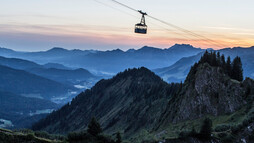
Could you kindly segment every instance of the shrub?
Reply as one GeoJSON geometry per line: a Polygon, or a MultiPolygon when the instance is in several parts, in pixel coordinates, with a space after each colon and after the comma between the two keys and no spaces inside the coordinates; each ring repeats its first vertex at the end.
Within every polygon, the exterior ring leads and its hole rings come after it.
{"type": "Polygon", "coordinates": [[[212,131],[212,120],[208,118],[206,118],[203,122],[202,127],[201,125],[201,129],[199,133],[201,138],[206,139],[210,139],[212,131]]]}
{"type": "Polygon", "coordinates": [[[215,127],[215,131],[218,132],[222,132],[230,129],[232,127],[230,125],[220,124],[222,125],[218,125],[215,127]]]}
{"type": "Polygon", "coordinates": [[[88,128],[87,132],[92,135],[95,136],[96,136],[101,133],[102,133],[102,129],[100,125],[94,117],[93,117],[88,126],[88,128]]]}
{"type": "Polygon", "coordinates": [[[226,134],[226,136],[222,138],[221,139],[222,142],[225,143],[230,143],[234,142],[234,137],[230,134],[226,134]]]}

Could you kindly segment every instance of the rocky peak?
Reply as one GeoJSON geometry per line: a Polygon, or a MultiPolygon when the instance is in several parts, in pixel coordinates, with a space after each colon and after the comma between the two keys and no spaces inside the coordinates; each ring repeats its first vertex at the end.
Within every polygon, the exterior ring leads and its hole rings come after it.
{"type": "Polygon", "coordinates": [[[178,94],[169,101],[168,107],[166,113],[162,118],[164,123],[169,122],[176,123],[182,121],[195,119],[203,117],[207,115],[211,115],[216,116],[228,113],[234,112],[246,104],[247,88],[254,84],[251,79],[246,79],[243,83],[232,79],[225,73],[221,67],[212,66],[207,63],[202,64],[197,64],[195,69],[197,70],[191,76],[189,73],[189,80],[186,80],[178,94]]]}
{"type": "Polygon", "coordinates": [[[178,50],[183,49],[195,49],[192,45],[188,44],[176,44],[171,47],[169,48],[172,50],[173,50],[180,49],[178,50]]]}

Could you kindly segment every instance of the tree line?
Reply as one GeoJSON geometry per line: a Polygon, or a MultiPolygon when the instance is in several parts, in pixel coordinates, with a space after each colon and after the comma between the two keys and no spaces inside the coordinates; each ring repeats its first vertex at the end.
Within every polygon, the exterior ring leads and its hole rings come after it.
{"type": "Polygon", "coordinates": [[[211,51],[211,52],[206,51],[202,56],[198,63],[195,63],[192,67],[189,74],[191,75],[195,73],[197,69],[198,65],[205,63],[207,63],[212,66],[219,67],[220,67],[223,69],[224,73],[228,75],[231,78],[239,81],[243,81],[243,71],[241,59],[239,56],[235,57],[232,62],[230,57],[229,55],[226,60],[225,57],[223,54],[221,56],[220,52],[211,51]]]}
{"type": "Polygon", "coordinates": [[[121,135],[118,131],[115,135],[115,139],[111,139],[114,137],[110,136],[107,136],[103,134],[103,131],[100,124],[99,123],[96,119],[96,118],[93,117],[90,122],[86,131],[74,132],[68,134],[68,142],[73,143],[84,142],[101,143],[121,143],[122,141],[121,135]]]}

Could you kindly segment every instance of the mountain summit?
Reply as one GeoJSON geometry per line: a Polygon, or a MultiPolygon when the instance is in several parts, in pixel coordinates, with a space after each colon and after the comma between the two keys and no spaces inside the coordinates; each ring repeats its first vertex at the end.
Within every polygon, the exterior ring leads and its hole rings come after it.
{"type": "MultiPolygon", "coordinates": [[[[218,53],[217,58],[215,52],[210,53],[206,52],[199,62],[195,64],[192,67],[179,93],[174,96],[169,102],[166,114],[162,117],[165,123],[171,122],[175,123],[188,120],[191,120],[203,117],[209,114],[210,115],[217,116],[231,113],[236,111],[242,107],[247,104],[247,100],[250,96],[249,93],[252,85],[254,85],[254,81],[248,78],[242,82],[241,78],[238,82],[237,78],[233,79],[235,77],[234,72],[238,70],[233,68],[237,66],[235,61],[239,58],[237,56],[229,70],[226,68],[228,67],[223,55],[221,57],[218,53]]],[[[231,65],[229,62],[229,66],[231,65]]]]}
{"type": "Polygon", "coordinates": [[[34,125],[34,129],[46,130],[52,133],[66,133],[70,131],[81,130],[86,128],[91,118],[94,116],[99,120],[105,130],[112,133],[121,130],[130,135],[139,131],[143,128],[150,129],[155,125],[162,111],[165,110],[167,104],[171,96],[177,91],[179,84],[172,84],[170,85],[163,81],[159,77],[149,70],[143,67],[136,69],[136,68],[127,70],[118,74],[111,79],[99,81],[93,88],[82,93],[73,99],[71,103],[66,105],[59,110],[53,113],[40,122],[34,125]]]}
{"type": "MultiPolygon", "coordinates": [[[[183,49],[196,49],[196,48],[189,44],[176,44],[169,48],[170,50],[183,49]]],[[[199,49],[198,47],[197,49],[199,49]]]]}

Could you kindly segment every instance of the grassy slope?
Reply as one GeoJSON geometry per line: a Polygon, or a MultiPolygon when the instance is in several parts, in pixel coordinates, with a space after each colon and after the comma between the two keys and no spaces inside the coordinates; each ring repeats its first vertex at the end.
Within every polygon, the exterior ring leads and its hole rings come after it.
{"type": "Polygon", "coordinates": [[[168,126],[161,128],[156,131],[149,131],[143,130],[137,134],[134,138],[130,139],[131,142],[139,142],[143,140],[150,140],[148,141],[154,140],[171,139],[175,139],[179,137],[179,133],[185,131],[191,131],[193,127],[198,133],[200,129],[203,121],[206,117],[209,117],[213,122],[213,133],[214,137],[219,138],[218,134],[222,133],[231,134],[231,130],[229,129],[228,129],[224,131],[216,132],[215,129],[216,127],[224,125],[228,126],[233,127],[243,124],[243,122],[253,116],[254,110],[253,104],[251,108],[247,113],[246,110],[247,106],[245,106],[239,110],[231,114],[219,116],[217,117],[208,115],[205,117],[193,120],[186,121],[175,124],[169,123],[168,126]]]}
{"type": "Polygon", "coordinates": [[[65,143],[63,142],[55,141],[43,138],[37,137],[33,134],[31,133],[26,134],[21,132],[17,132],[5,129],[1,129],[0,127],[0,142],[3,143],[11,142],[15,143],[13,142],[24,143],[30,142],[43,143],[65,143]]]}
{"type": "MultiPolygon", "coordinates": [[[[179,133],[185,131],[191,131],[193,127],[198,132],[204,119],[204,118],[209,117],[213,122],[213,133],[214,137],[219,138],[218,134],[224,133],[229,134],[231,134],[231,130],[227,129],[223,131],[215,131],[215,128],[222,125],[226,125],[232,127],[234,127],[241,124],[247,119],[248,119],[254,115],[254,107],[252,103],[252,107],[247,110],[248,106],[245,106],[239,110],[231,114],[219,116],[217,117],[208,115],[205,117],[198,119],[186,121],[175,124],[173,124],[169,123],[168,126],[163,127],[155,131],[151,131],[143,130],[139,131],[134,137],[130,138],[129,141],[124,141],[126,142],[130,142],[135,143],[140,142],[145,140],[150,141],[154,140],[171,139],[175,139],[179,137],[179,133]]],[[[24,141],[30,140],[35,141],[41,143],[54,143],[58,141],[54,141],[37,137],[32,134],[28,133],[29,134],[2,129],[0,129],[0,143],[3,138],[8,139],[12,141],[16,141],[18,139],[24,141]]]]}

